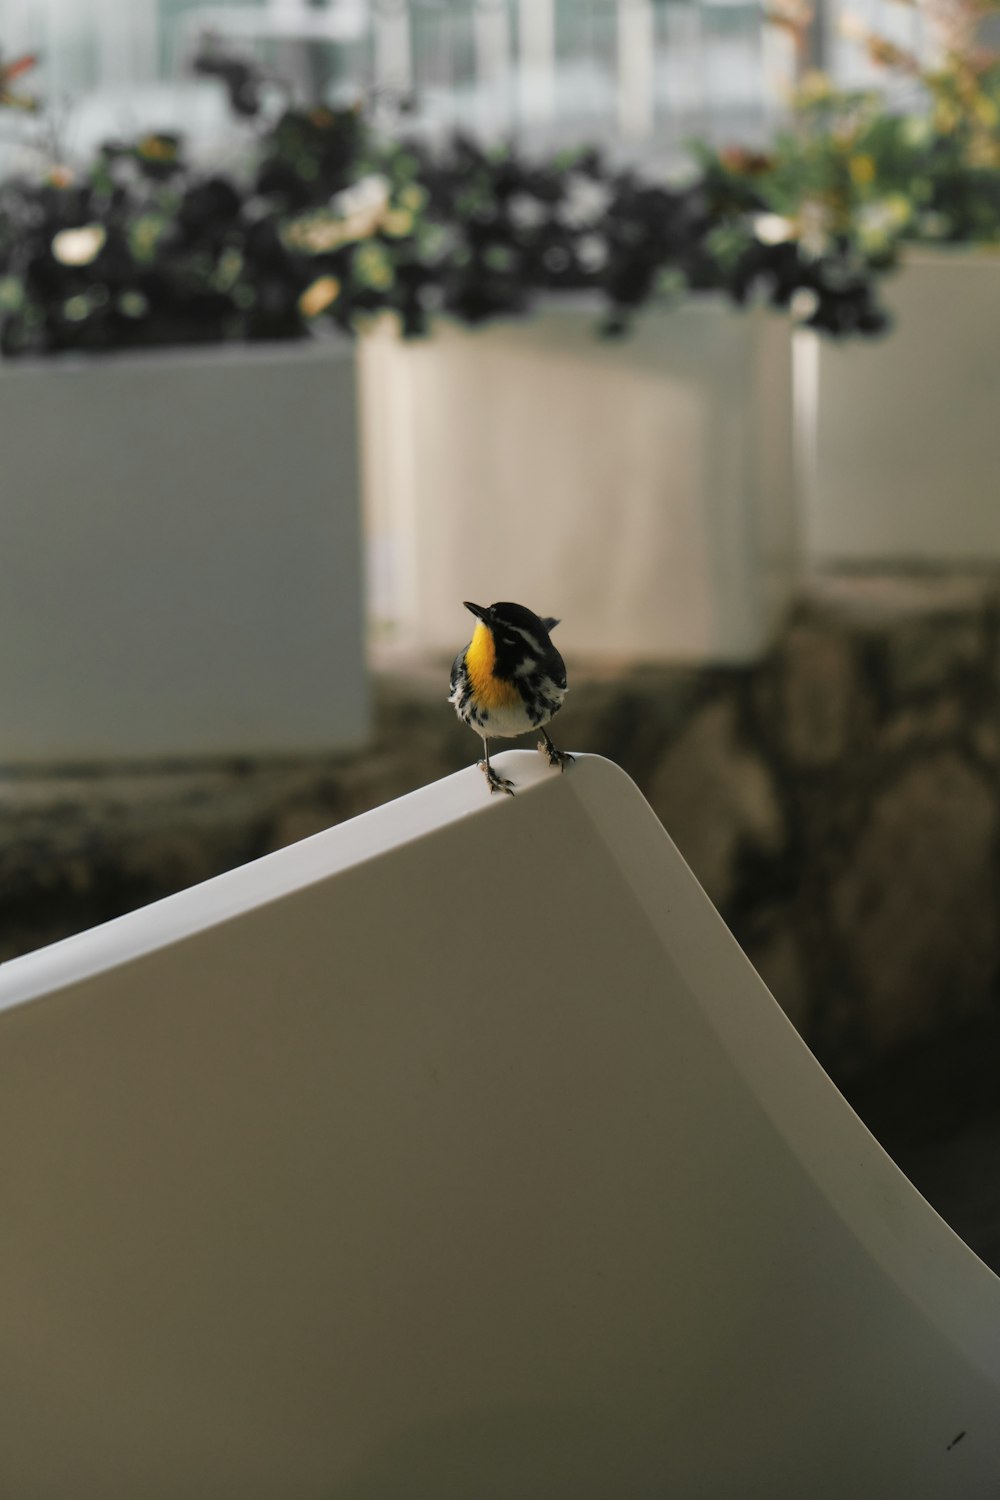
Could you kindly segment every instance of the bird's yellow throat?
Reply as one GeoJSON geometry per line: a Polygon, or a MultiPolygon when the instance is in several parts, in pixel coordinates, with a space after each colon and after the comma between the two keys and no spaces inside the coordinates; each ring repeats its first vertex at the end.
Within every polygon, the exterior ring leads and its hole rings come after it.
{"type": "Polygon", "coordinates": [[[494,677],[496,653],[494,639],[489,627],[478,621],[465,656],[466,669],[475,696],[480,705],[490,710],[518,704],[520,699],[515,683],[494,677]]]}

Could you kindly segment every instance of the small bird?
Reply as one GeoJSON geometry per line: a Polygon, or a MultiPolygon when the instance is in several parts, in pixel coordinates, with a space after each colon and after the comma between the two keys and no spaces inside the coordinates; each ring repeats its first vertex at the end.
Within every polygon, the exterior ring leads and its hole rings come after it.
{"type": "Polygon", "coordinates": [[[515,785],[492,769],[489,757],[489,737],[515,737],[536,728],[542,731],[538,747],[552,765],[564,769],[574,757],[555,748],[544,727],[561,707],[568,687],[564,661],[550,640],[550,633],[560,621],[551,617],[541,618],[520,604],[501,602],[485,607],[466,601],[463,605],[478,619],[470,643],[456,656],[451,670],[449,699],[461,719],[483,737],[484,760],[479,763],[492,793],[498,790],[513,795],[515,785]]]}

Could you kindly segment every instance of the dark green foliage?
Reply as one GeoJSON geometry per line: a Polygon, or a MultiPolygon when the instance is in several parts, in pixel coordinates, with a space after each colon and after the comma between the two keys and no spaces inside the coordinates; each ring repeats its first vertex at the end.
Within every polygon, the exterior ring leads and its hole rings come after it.
{"type": "Polygon", "coordinates": [[[876,332],[883,326],[867,265],[848,234],[831,235],[818,254],[791,235],[775,243],[758,233],[757,221],[781,199],[781,174],[703,153],[701,174],[682,187],[648,180],[633,171],[611,168],[596,149],[536,160],[511,147],[485,147],[461,134],[442,145],[376,140],[359,109],[285,109],[269,127],[259,125],[260,100],[267,81],[231,59],[210,57],[202,69],[220,75],[238,113],[259,123],[238,174],[198,172],[187,161],[181,139],[162,133],[105,145],[86,173],[72,177],[64,168],[0,183],[0,348],[5,355],[128,348],[204,342],[304,337],[321,320],[349,330],[379,312],[395,312],[406,335],[419,335],[439,311],[471,324],[528,312],[541,294],[595,292],[605,303],[604,333],[620,335],[643,307],[694,292],[722,292],[740,306],[758,296],[833,334],[876,332]]]}

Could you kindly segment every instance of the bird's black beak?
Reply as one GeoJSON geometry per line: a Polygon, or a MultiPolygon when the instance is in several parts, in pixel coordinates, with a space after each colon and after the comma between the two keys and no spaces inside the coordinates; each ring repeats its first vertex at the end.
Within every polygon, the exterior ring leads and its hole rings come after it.
{"type": "Polygon", "coordinates": [[[484,621],[488,613],[488,608],[468,601],[464,601],[464,607],[472,613],[479,619],[484,621]]]}

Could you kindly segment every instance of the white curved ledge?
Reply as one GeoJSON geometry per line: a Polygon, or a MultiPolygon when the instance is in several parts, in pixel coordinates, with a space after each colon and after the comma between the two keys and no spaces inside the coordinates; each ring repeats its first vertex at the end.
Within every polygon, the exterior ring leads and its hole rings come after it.
{"type": "Polygon", "coordinates": [[[492,802],[475,768],[199,887],[0,968],[0,1490],[20,1500],[174,1500],[185,1495],[237,1500],[642,1500],[650,1496],[940,1500],[995,1497],[1000,1455],[1000,1281],[962,1244],[897,1170],[836,1091],[780,1012],[632,783],[611,763],[585,755],[562,777],[529,750],[496,757],[521,792],[492,802]]]}

